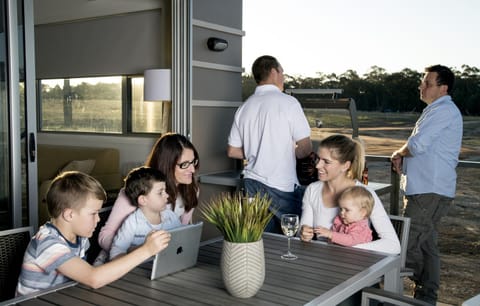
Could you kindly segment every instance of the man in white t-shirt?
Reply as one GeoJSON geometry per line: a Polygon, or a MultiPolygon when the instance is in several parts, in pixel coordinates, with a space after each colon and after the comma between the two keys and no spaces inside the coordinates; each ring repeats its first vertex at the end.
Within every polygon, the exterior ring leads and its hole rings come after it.
{"type": "Polygon", "coordinates": [[[312,143],[310,137],[310,128],[300,103],[293,97],[282,92],[284,88],[284,78],[283,69],[279,62],[272,56],[265,55],[256,59],[252,67],[252,72],[257,84],[255,91],[236,112],[233,124],[229,135],[227,153],[230,158],[243,159],[247,161],[244,171],[244,185],[246,193],[251,196],[258,192],[262,194],[267,193],[272,199],[271,209],[276,212],[275,216],[267,227],[266,231],[281,233],[280,220],[281,214],[290,213],[301,215],[301,204],[304,188],[299,185],[296,173],[296,158],[303,158],[308,156],[312,150],[312,143]]]}

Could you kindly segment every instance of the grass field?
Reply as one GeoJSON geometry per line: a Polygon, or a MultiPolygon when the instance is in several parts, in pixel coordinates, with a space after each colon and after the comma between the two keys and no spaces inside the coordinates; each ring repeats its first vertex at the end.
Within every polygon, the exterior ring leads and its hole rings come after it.
{"type": "MultiPolygon", "coordinates": [[[[359,136],[365,145],[366,153],[370,155],[385,155],[390,156],[392,152],[402,146],[410,134],[420,114],[416,113],[392,113],[370,112],[358,112],[357,114],[359,129],[359,136]]],[[[351,120],[347,111],[337,110],[322,111],[317,110],[314,112],[306,112],[309,122],[312,127],[312,138],[319,141],[327,135],[338,133],[352,135],[351,120]],[[320,120],[324,123],[321,128],[315,128],[315,120],[320,120]]],[[[480,161],[480,117],[464,116],[464,130],[462,142],[461,160],[480,161]]]]}

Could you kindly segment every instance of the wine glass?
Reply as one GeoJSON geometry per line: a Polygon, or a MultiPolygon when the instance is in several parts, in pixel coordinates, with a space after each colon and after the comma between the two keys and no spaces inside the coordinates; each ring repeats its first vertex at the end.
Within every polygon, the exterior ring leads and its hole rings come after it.
{"type": "Polygon", "coordinates": [[[289,260],[293,260],[297,259],[297,256],[291,253],[290,250],[290,238],[294,236],[296,233],[298,229],[299,225],[299,216],[295,214],[283,214],[281,217],[281,227],[283,232],[288,238],[288,249],[287,253],[282,255],[281,258],[284,259],[289,260]]]}

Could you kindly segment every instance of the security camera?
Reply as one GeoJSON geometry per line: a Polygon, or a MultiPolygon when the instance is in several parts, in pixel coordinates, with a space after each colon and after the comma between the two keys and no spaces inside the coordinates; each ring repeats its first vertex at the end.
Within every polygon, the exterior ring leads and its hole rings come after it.
{"type": "Polygon", "coordinates": [[[217,52],[225,50],[228,46],[228,42],[224,39],[212,37],[210,37],[207,41],[207,46],[209,50],[213,51],[217,51],[217,52]]]}

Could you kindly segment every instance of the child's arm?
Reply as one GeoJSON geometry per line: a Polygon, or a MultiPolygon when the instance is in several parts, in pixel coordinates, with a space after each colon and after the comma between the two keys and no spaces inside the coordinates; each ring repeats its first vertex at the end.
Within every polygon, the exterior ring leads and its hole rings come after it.
{"type": "Polygon", "coordinates": [[[324,237],[331,240],[333,231],[321,226],[320,226],[313,228],[313,232],[317,234],[318,237],[324,237]]]}
{"type": "Polygon", "coordinates": [[[79,257],[75,257],[67,261],[56,269],[61,273],[73,280],[96,289],[108,284],[120,278],[145,260],[166,248],[170,240],[170,234],[166,231],[158,231],[149,233],[144,244],[133,251],[132,252],[99,266],[93,266],[88,263],[79,257]]]}
{"type": "Polygon", "coordinates": [[[349,224],[347,229],[346,227],[344,231],[332,231],[330,239],[333,243],[339,244],[345,246],[353,246],[362,243],[368,242],[372,240],[372,232],[369,227],[367,220],[362,220],[357,222],[349,224]]]}

